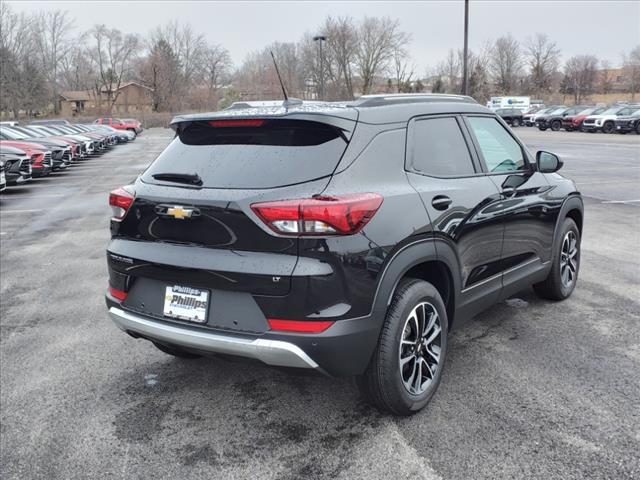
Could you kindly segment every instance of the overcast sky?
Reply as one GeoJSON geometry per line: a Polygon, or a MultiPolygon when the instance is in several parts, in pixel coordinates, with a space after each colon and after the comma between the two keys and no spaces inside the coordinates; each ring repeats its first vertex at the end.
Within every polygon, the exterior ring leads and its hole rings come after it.
{"type": "MultiPolygon", "coordinates": [[[[229,50],[235,64],[239,65],[247,53],[275,41],[288,42],[297,40],[307,31],[315,32],[325,15],[349,15],[357,19],[366,15],[381,16],[388,15],[398,19],[403,30],[413,35],[410,50],[420,73],[441,61],[450,48],[462,48],[464,0],[408,2],[372,2],[366,1],[344,2],[283,2],[129,1],[22,1],[8,1],[16,11],[68,10],[77,21],[77,31],[85,30],[98,22],[131,33],[146,34],[156,26],[174,19],[192,24],[196,31],[204,33],[210,41],[221,44],[229,50]]],[[[488,39],[494,39],[509,32],[521,40],[537,32],[546,33],[558,42],[565,59],[577,54],[595,54],[600,60],[608,59],[614,67],[621,63],[621,53],[640,43],[640,1],[586,0],[510,1],[470,0],[470,48],[478,47],[488,39]]]]}

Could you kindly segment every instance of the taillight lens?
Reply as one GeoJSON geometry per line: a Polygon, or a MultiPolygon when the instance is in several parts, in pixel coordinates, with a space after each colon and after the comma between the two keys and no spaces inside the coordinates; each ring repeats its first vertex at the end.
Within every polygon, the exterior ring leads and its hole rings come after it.
{"type": "Polygon", "coordinates": [[[270,329],[276,331],[281,331],[303,333],[321,333],[330,327],[335,322],[331,321],[306,321],[294,320],[272,319],[267,319],[270,329]]]}
{"type": "Polygon", "coordinates": [[[123,301],[127,298],[128,293],[127,292],[116,289],[110,286],[109,288],[109,292],[111,296],[122,302],[123,301]]]}
{"type": "Polygon", "coordinates": [[[134,200],[135,196],[125,187],[121,187],[109,193],[109,205],[112,207],[113,215],[112,219],[119,221],[123,219],[134,200]]]}
{"type": "Polygon", "coordinates": [[[336,235],[350,235],[359,232],[369,221],[379,208],[383,201],[383,196],[373,193],[363,193],[334,196],[319,196],[307,199],[284,200],[251,204],[251,208],[260,219],[276,233],[288,235],[315,236],[336,235]]]}

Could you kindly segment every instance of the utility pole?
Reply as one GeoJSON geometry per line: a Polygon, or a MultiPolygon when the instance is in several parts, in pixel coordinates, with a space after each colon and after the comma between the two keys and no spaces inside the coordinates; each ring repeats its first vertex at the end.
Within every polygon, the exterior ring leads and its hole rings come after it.
{"type": "Polygon", "coordinates": [[[325,90],[324,85],[324,67],[322,51],[322,43],[326,40],[326,36],[322,35],[313,36],[313,40],[319,42],[319,46],[320,68],[320,86],[319,99],[324,101],[325,90]]]}
{"type": "Polygon", "coordinates": [[[468,24],[469,4],[469,0],[464,0],[465,4],[464,31],[464,39],[463,62],[463,68],[462,91],[462,95],[468,95],[468,24]]]}

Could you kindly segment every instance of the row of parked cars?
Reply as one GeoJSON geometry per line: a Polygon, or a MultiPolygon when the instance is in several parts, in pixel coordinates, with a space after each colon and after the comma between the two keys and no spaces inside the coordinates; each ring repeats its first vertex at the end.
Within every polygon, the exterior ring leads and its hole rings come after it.
{"type": "Polygon", "coordinates": [[[537,111],[524,114],[516,109],[502,109],[495,111],[512,127],[523,125],[531,127],[535,126],[542,131],[549,129],[555,132],[559,130],[593,132],[600,131],[606,133],[620,133],[624,134],[632,132],[640,134],[640,105],[616,105],[608,107],[601,107],[585,105],[568,106],[560,105],[554,105],[537,111]]]}
{"type": "Polygon", "coordinates": [[[136,128],[113,128],[110,118],[102,118],[91,124],[72,124],[65,120],[47,120],[35,121],[25,127],[14,122],[0,122],[0,192],[8,186],[20,185],[36,177],[44,177],[55,171],[65,170],[74,161],[102,153],[117,144],[132,141],[143,130],[138,121],[136,128]]]}

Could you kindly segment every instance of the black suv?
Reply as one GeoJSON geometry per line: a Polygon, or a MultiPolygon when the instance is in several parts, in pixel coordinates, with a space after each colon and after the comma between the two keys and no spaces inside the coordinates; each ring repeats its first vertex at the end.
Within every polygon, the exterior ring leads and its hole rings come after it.
{"type": "Polygon", "coordinates": [[[424,407],[441,381],[450,327],[531,285],[543,297],[561,301],[572,293],[578,276],[583,212],[582,199],[573,182],[554,173],[563,165],[556,155],[539,151],[535,160],[500,118],[468,97],[440,95],[366,96],[352,103],[305,103],[291,106],[235,107],[219,112],[175,117],[171,124],[177,136],[134,183],[111,192],[109,203],[114,208],[108,252],[109,288],[105,299],[113,321],[132,337],[147,339],[167,354],[190,358],[212,353],[250,357],[271,365],[312,369],[334,376],[355,375],[367,397],[382,410],[405,416],[424,407]]]}
{"type": "Polygon", "coordinates": [[[544,131],[550,128],[554,131],[559,131],[562,127],[562,122],[564,117],[578,114],[588,108],[590,107],[587,106],[578,105],[580,106],[566,107],[560,107],[549,112],[543,115],[538,116],[535,123],[539,130],[544,131]]]}

